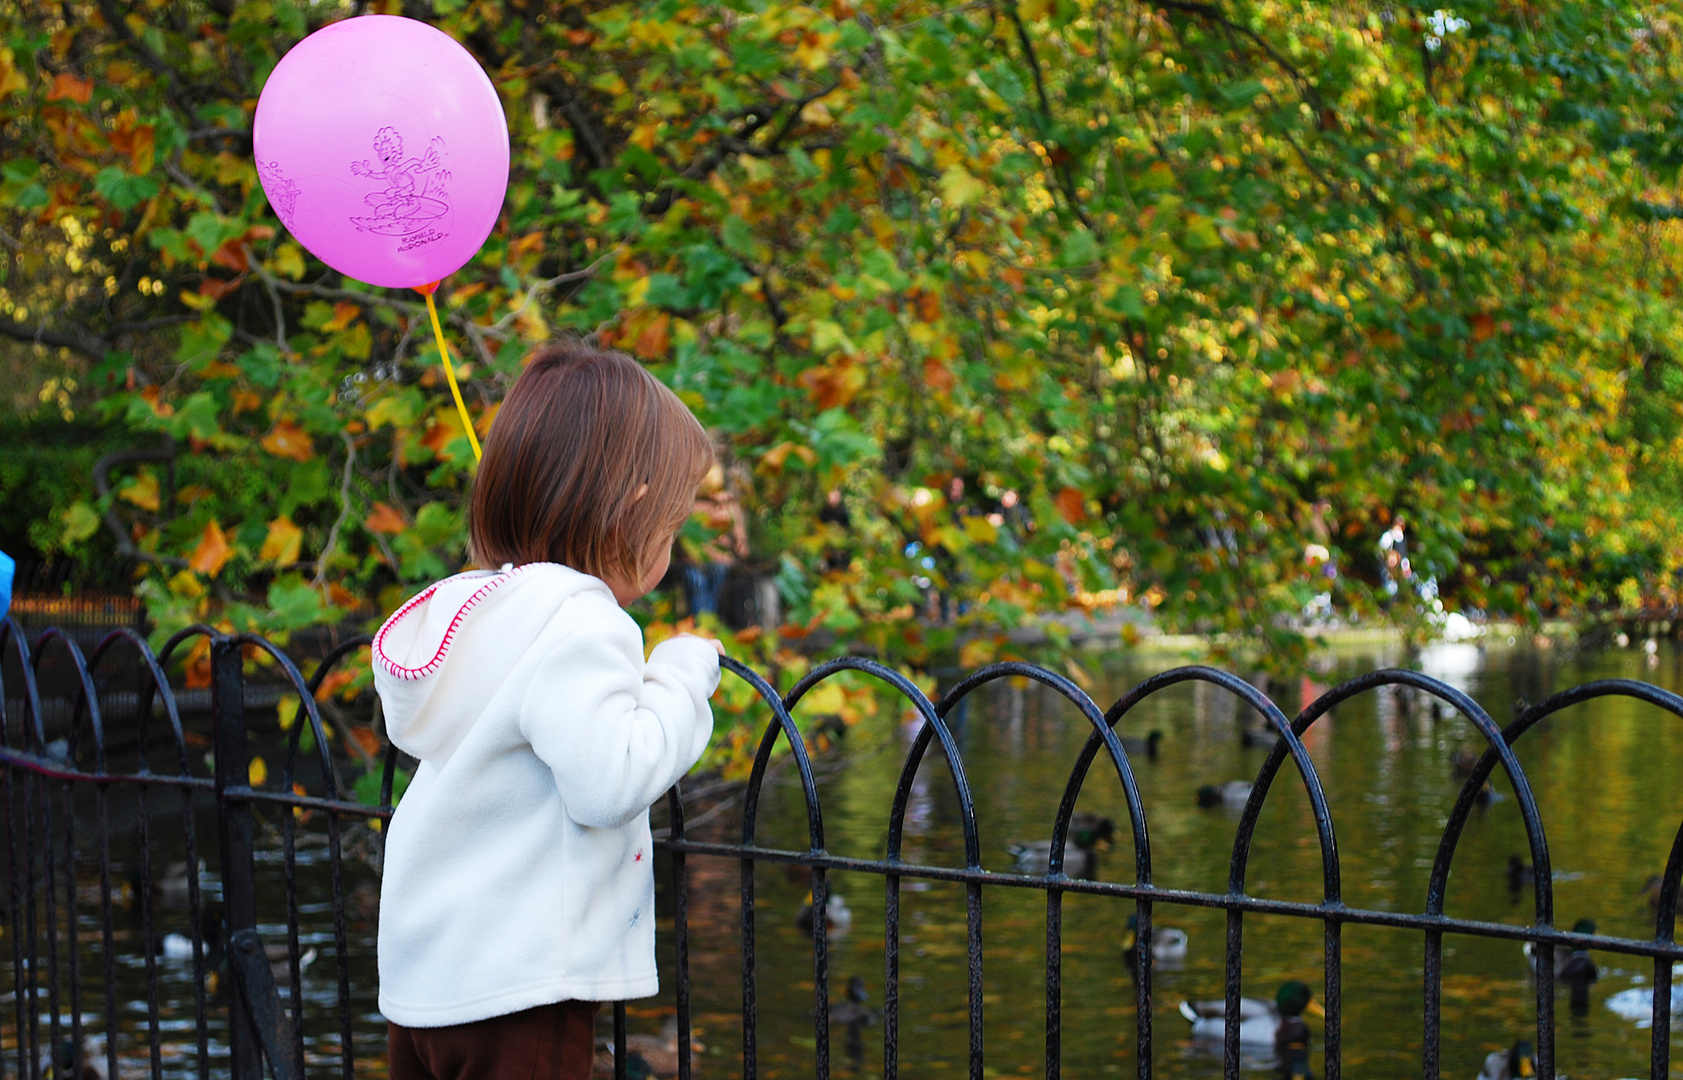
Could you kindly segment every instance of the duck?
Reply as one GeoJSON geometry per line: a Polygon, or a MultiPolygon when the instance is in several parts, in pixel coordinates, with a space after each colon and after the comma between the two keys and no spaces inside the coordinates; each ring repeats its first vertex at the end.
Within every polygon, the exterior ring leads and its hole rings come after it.
{"type": "MultiPolygon", "coordinates": [[[[1178,928],[1153,925],[1151,952],[1154,961],[1158,963],[1179,964],[1186,960],[1188,953],[1188,937],[1185,931],[1178,928]]],[[[1138,915],[1130,915],[1127,921],[1123,949],[1123,957],[1131,972],[1136,964],[1138,937],[1138,915]]]]}
{"type": "MultiPolygon", "coordinates": [[[[845,934],[852,927],[853,915],[844,897],[837,893],[830,892],[826,909],[826,925],[828,933],[834,935],[845,934]]],[[[814,895],[809,891],[796,915],[796,926],[808,936],[812,936],[814,929],[814,895]]]]}
{"type": "Polygon", "coordinates": [[[1142,756],[1154,762],[1158,757],[1159,746],[1164,734],[1159,730],[1153,730],[1143,738],[1132,736],[1120,736],[1120,742],[1131,759],[1142,756]]]}
{"type": "Polygon", "coordinates": [[[1271,748],[1279,738],[1279,733],[1269,724],[1264,722],[1259,725],[1241,727],[1240,738],[1242,746],[1246,748],[1271,748]]]}
{"type": "Polygon", "coordinates": [[[1647,880],[1638,894],[1646,897],[1651,914],[1658,915],[1662,882],[1661,874],[1653,874],[1647,880]]]}
{"type": "MultiPolygon", "coordinates": [[[[1063,872],[1072,878],[1091,879],[1097,870],[1097,847],[1102,843],[1108,847],[1114,843],[1116,824],[1108,817],[1083,812],[1072,815],[1063,851],[1063,872]]],[[[1052,841],[1042,841],[1011,843],[1008,848],[1014,859],[1014,868],[1018,873],[1041,875],[1049,872],[1052,841]]]]}
{"type": "Polygon", "coordinates": [[[828,1010],[829,1020],[832,1027],[848,1028],[875,1025],[878,1018],[877,1012],[868,1005],[869,998],[865,980],[859,974],[849,977],[845,996],[842,1000],[830,1003],[828,1010]]]}
{"type": "Polygon", "coordinates": [[[79,1043],[68,1036],[60,1040],[54,1053],[42,1051],[41,1074],[44,1080],[108,1080],[108,1064],[104,1039],[85,1034],[79,1043]]]}
{"type": "Polygon", "coordinates": [[[1456,749],[1452,756],[1452,765],[1454,773],[1457,777],[1464,778],[1472,776],[1482,756],[1482,752],[1467,748],[1456,749]]]}
{"type": "MultiPolygon", "coordinates": [[[[188,862],[182,860],[152,870],[150,898],[154,908],[177,910],[189,907],[191,899],[191,881],[188,862]]],[[[141,893],[143,885],[139,866],[130,870],[125,888],[119,890],[119,902],[124,906],[132,905],[141,893]]],[[[202,898],[207,878],[207,864],[201,857],[197,862],[197,878],[202,898]]]]}
{"type": "MultiPolygon", "coordinates": [[[[1324,1012],[1306,983],[1292,979],[1281,985],[1273,1001],[1251,998],[1240,998],[1240,1042],[1245,1045],[1275,1047],[1284,1020],[1299,1019],[1306,1013],[1317,1018],[1324,1017],[1324,1012]]],[[[1178,1010],[1192,1025],[1191,1036],[1198,1040],[1221,1041],[1225,1036],[1225,1002],[1221,1000],[1199,1002],[1183,1001],[1178,1010]]]]}
{"type": "MultiPolygon", "coordinates": [[[[50,1058],[43,1050],[41,1062],[41,1080],[114,1080],[109,1067],[106,1039],[103,1035],[84,1034],[79,1044],[68,1036],[60,1039],[56,1052],[50,1058]]],[[[118,1071],[115,1075],[115,1080],[129,1080],[149,1074],[119,1062],[118,1071]]]]}
{"type": "MultiPolygon", "coordinates": [[[[1557,945],[1554,951],[1553,965],[1556,980],[1595,981],[1596,969],[1585,950],[1571,950],[1557,945]]],[[[1597,932],[1595,921],[1582,917],[1573,926],[1571,932],[1575,934],[1593,935],[1597,932]]],[[[1521,948],[1534,975],[1537,971],[1537,961],[1534,942],[1524,942],[1521,948]]]]}
{"type": "MultiPolygon", "coordinates": [[[[221,904],[207,905],[201,916],[200,931],[205,967],[207,988],[213,995],[220,992],[223,974],[228,962],[228,951],[221,904]]],[[[193,942],[189,936],[178,931],[162,934],[157,943],[157,954],[165,963],[190,963],[193,958],[193,942]]],[[[271,942],[264,945],[265,957],[277,986],[289,986],[291,975],[289,946],[283,942],[271,942]]],[[[302,950],[299,960],[299,968],[301,975],[318,957],[318,951],[313,945],[302,950]]]]}
{"type": "MultiPolygon", "coordinates": [[[[679,1067],[678,1021],[676,1014],[667,1017],[658,1035],[632,1034],[626,1037],[626,1074],[629,1080],[667,1080],[678,1075],[679,1067]]],[[[614,1076],[614,1044],[612,1039],[597,1038],[592,1073],[597,1076],[614,1076]]],[[[706,1048],[691,1035],[691,1055],[700,1055],[706,1048]]]]}
{"type": "Polygon", "coordinates": [[[1514,1080],[1536,1076],[1535,1057],[1532,1044],[1525,1040],[1517,1040],[1508,1051],[1496,1050],[1488,1054],[1477,1080],[1514,1080]]]}
{"type": "Polygon", "coordinates": [[[1197,805],[1204,808],[1223,807],[1229,809],[1242,809],[1249,801],[1253,785],[1247,780],[1231,780],[1220,784],[1207,784],[1198,788],[1196,794],[1197,805]]]}
{"type": "Polygon", "coordinates": [[[1276,1074],[1284,1080],[1314,1080],[1310,1063],[1310,1049],[1312,1042],[1312,1035],[1307,1024],[1299,1017],[1283,1017],[1275,1037],[1276,1074]]]}

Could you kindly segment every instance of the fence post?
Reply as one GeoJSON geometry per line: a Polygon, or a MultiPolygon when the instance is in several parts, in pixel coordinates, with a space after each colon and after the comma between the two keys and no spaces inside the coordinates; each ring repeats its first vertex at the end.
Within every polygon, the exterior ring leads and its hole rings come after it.
{"type": "MultiPolygon", "coordinates": [[[[212,708],[214,725],[216,814],[219,832],[226,940],[231,942],[239,931],[255,928],[256,918],[254,878],[254,826],[251,804],[238,794],[249,789],[249,756],[245,715],[242,647],[236,638],[218,635],[212,638],[212,708]]],[[[251,1012],[240,979],[227,978],[231,1080],[263,1080],[261,1051],[248,1018],[251,1012]]]]}

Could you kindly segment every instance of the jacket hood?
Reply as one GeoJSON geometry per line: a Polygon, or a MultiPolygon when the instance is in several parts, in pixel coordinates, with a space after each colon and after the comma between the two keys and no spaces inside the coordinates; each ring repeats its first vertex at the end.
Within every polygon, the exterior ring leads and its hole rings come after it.
{"type": "Polygon", "coordinates": [[[417,759],[440,761],[447,758],[481,714],[487,685],[493,685],[529,652],[564,601],[577,593],[594,589],[613,597],[602,581],[559,564],[541,563],[456,575],[428,587],[397,610],[377,631],[372,648],[376,685],[381,695],[387,734],[395,745],[417,759]]]}

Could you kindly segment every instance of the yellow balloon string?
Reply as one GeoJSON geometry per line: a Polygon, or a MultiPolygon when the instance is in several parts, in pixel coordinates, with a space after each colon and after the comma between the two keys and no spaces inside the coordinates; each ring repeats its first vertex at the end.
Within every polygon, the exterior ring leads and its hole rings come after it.
{"type": "Polygon", "coordinates": [[[471,445],[476,462],[482,458],[482,452],[469,414],[461,394],[441,327],[432,292],[428,291],[424,293],[431,322],[447,379],[463,426],[471,445]]]}

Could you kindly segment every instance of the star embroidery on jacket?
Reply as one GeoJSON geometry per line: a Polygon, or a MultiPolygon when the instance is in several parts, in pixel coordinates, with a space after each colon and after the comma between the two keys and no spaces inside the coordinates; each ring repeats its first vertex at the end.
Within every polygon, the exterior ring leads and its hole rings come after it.
{"type": "Polygon", "coordinates": [[[636,853],[634,857],[634,862],[641,862],[643,859],[643,852],[640,848],[636,853]]]}

